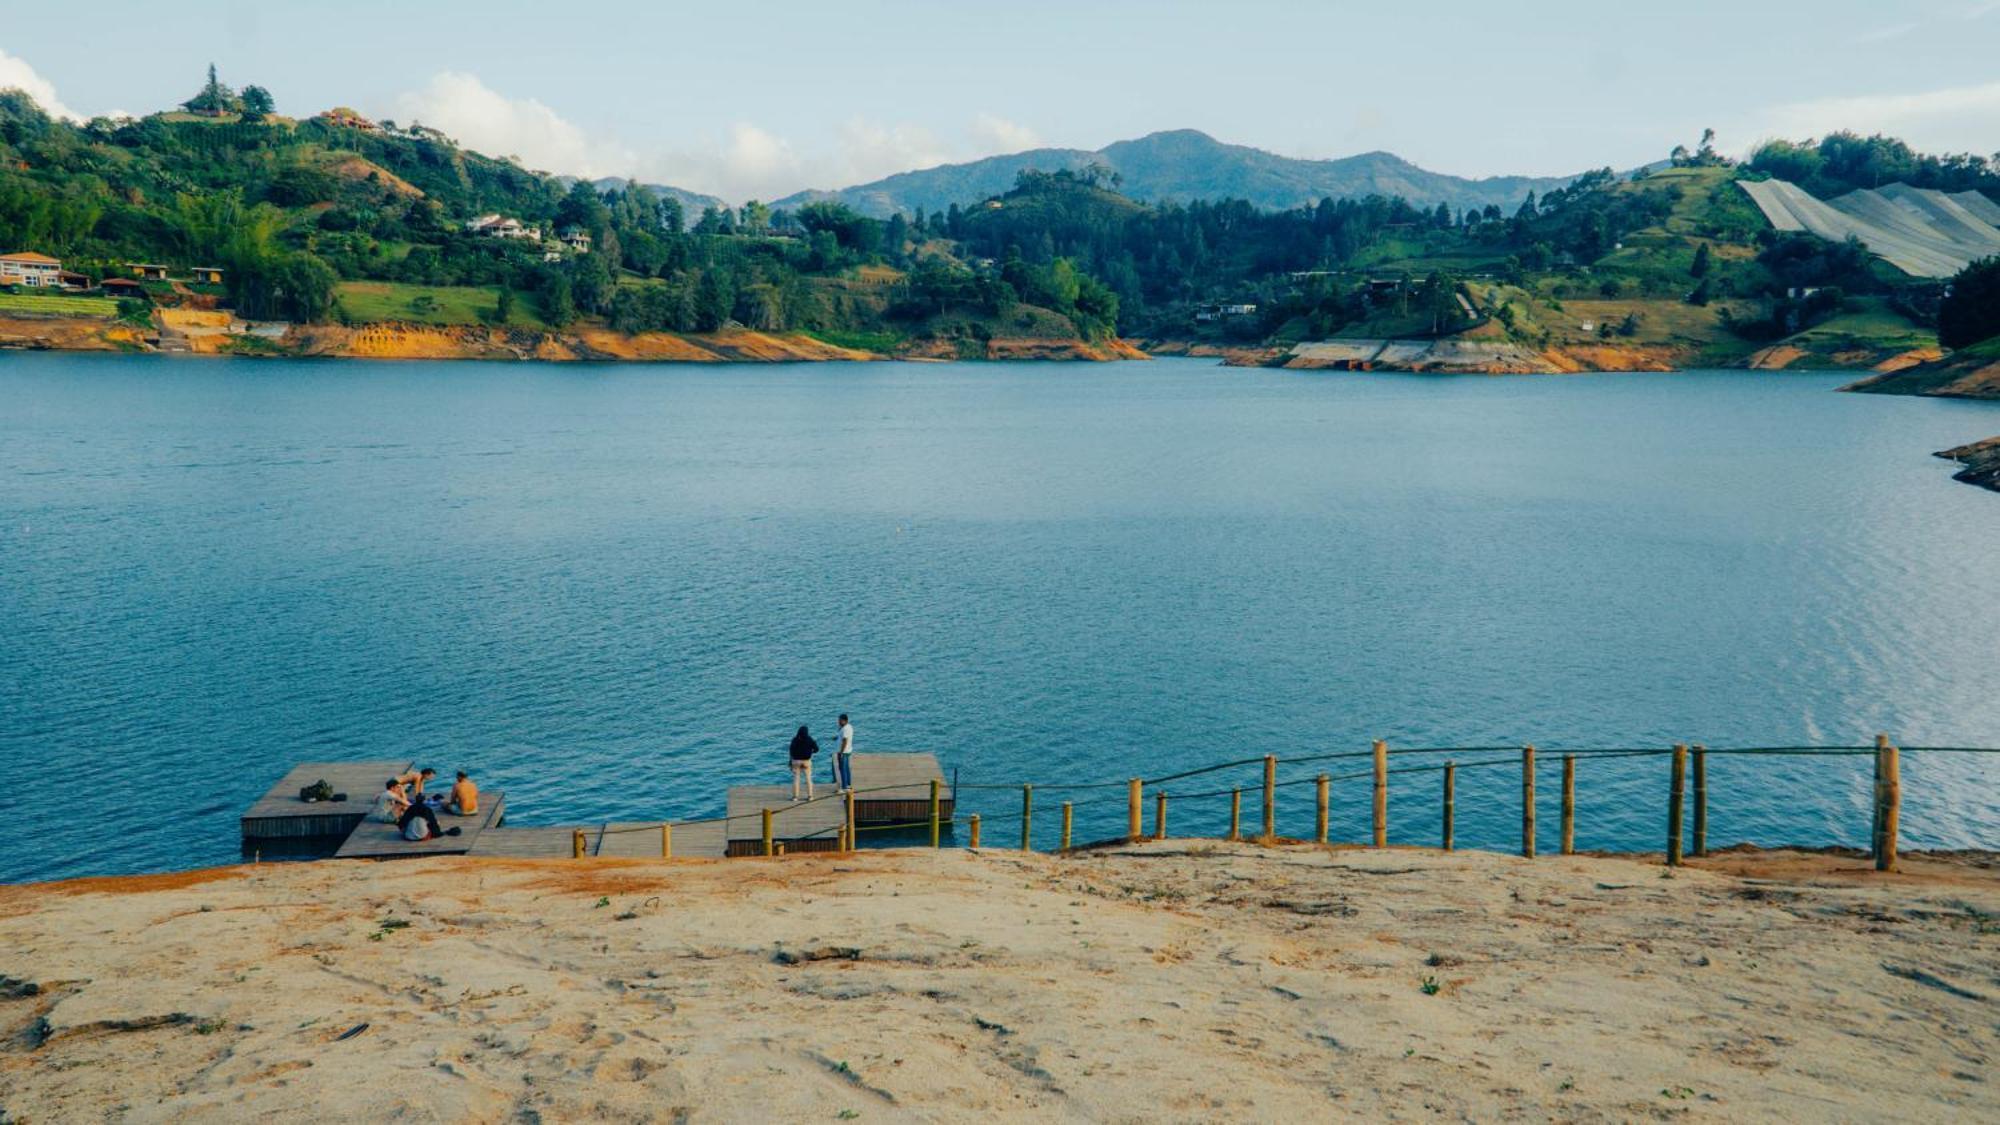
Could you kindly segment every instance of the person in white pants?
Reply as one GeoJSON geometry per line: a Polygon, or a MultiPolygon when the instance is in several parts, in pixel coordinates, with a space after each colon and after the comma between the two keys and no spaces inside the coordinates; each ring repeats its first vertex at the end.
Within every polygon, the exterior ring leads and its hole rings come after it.
{"type": "Polygon", "coordinates": [[[795,802],[802,799],[811,800],[813,796],[813,781],[811,769],[811,760],[819,748],[817,743],[810,735],[807,727],[802,724],[789,745],[789,752],[792,786],[792,798],[795,802]],[[802,780],[804,793],[803,799],[800,793],[802,780]]]}

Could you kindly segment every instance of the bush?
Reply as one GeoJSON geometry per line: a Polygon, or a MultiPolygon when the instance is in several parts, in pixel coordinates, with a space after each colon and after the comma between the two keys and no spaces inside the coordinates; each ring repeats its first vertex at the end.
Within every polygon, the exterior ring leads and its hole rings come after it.
{"type": "Polygon", "coordinates": [[[1988,258],[1970,265],[1954,277],[1938,311],[1938,328],[1940,343],[1951,348],[1965,347],[2000,335],[2000,258],[1988,258]]]}

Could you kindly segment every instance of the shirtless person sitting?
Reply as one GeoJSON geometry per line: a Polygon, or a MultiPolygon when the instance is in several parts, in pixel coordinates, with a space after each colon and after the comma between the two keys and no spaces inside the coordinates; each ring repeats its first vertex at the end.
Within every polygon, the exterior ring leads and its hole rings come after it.
{"type": "Polygon", "coordinates": [[[426,767],[419,770],[412,770],[399,775],[395,779],[396,783],[406,787],[408,797],[414,801],[423,795],[425,785],[436,776],[436,770],[426,767]]]}
{"type": "Polygon", "coordinates": [[[457,816],[472,816],[478,812],[478,788],[465,771],[461,770],[456,772],[456,779],[450,791],[445,810],[457,816]]]}

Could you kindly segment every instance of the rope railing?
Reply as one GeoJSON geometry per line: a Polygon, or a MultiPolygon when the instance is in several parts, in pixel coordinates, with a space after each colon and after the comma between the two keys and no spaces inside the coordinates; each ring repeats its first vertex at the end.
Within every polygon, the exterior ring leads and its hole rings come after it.
{"type": "MultiPolygon", "coordinates": [[[[971,847],[981,846],[982,816],[957,816],[957,795],[962,792],[1020,792],[1021,849],[1033,846],[1033,793],[1127,789],[1128,831],[1123,839],[1141,838],[1144,792],[1154,792],[1154,838],[1164,838],[1169,798],[1185,801],[1231,797],[1229,839],[1242,839],[1241,802],[1248,785],[1169,794],[1166,784],[1249,767],[1261,767],[1263,777],[1254,787],[1263,797],[1263,829],[1257,839],[1276,840],[1276,792],[1312,785],[1317,789],[1315,841],[1328,842],[1331,785],[1373,778],[1373,841],[1378,847],[1387,845],[1387,792],[1390,777],[1442,774],[1441,845],[1447,851],[1454,847],[1455,782],[1457,771],[1517,767],[1522,770],[1523,855],[1535,855],[1535,746],[1390,747],[1378,740],[1371,749],[1240,758],[1147,778],[1043,783],[951,783],[952,812],[944,812],[940,779],[929,781],[929,817],[876,824],[855,824],[853,806],[856,797],[896,790],[917,801],[909,783],[836,791],[753,812],[601,828],[602,836],[639,832],[660,832],[663,855],[671,855],[671,831],[678,828],[762,820],[762,853],[769,855],[782,849],[773,825],[797,810],[830,801],[845,802],[841,822],[786,837],[785,842],[833,840],[843,852],[857,846],[860,833],[929,830],[931,847],[941,846],[943,829],[967,827],[971,847]],[[1372,758],[1372,768],[1336,774],[1322,773],[1279,779],[1280,767],[1372,758]],[[1435,762],[1390,765],[1394,760],[1427,755],[1507,755],[1435,762]]],[[[1884,735],[1872,746],[1640,746],[1578,747],[1558,750],[1562,772],[1560,835],[1563,855],[1574,854],[1575,782],[1577,763],[1632,758],[1671,758],[1667,863],[1679,864],[1688,764],[1693,764],[1694,856],[1705,855],[1708,800],[1706,762],[1708,757],[1874,757],[1876,772],[1869,848],[1881,869],[1893,870],[1900,801],[1900,753],[1995,754],[2000,747],[1894,747],[1884,735]]],[[[1113,804],[1119,797],[1107,794],[1060,802],[1062,851],[1071,849],[1074,810],[1113,804]]],[[[578,856],[584,852],[584,832],[576,830],[578,856]]]]}

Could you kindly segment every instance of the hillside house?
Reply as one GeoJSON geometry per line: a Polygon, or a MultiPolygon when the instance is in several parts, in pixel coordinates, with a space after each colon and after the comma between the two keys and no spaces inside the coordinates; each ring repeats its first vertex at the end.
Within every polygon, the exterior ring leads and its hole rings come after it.
{"type": "Polygon", "coordinates": [[[88,275],[64,270],[58,270],[57,277],[59,286],[65,290],[78,291],[88,290],[94,286],[88,275]]]}
{"type": "Polygon", "coordinates": [[[0,255],[0,285],[19,285],[32,288],[47,288],[52,289],[60,287],[61,263],[59,259],[29,251],[0,255]]]}
{"type": "Polygon", "coordinates": [[[331,125],[352,128],[367,132],[376,132],[380,128],[372,121],[362,116],[349,107],[335,107],[318,114],[319,119],[331,125]]]}
{"type": "Polygon", "coordinates": [[[562,233],[561,238],[562,243],[576,253],[586,253],[591,250],[592,238],[588,232],[576,228],[562,233]]]}
{"type": "Polygon", "coordinates": [[[128,270],[136,277],[144,281],[164,281],[168,279],[168,267],[161,264],[139,263],[128,263],[128,270]]]}
{"type": "Polygon", "coordinates": [[[224,270],[216,267],[197,267],[191,270],[191,278],[196,284],[219,285],[224,284],[224,270]]]}
{"type": "Polygon", "coordinates": [[[127,278],[106,278],[100,288],[106,297],[145,299],[147,295],[143,285],[138,281],[127,278]]]}
{"type": "Polygon", "coordinates": [[[1238,317],[1255,316],[1259,306],[1251,302],[1202,306],[1197,309],[1194,319],[1198,322],[1215,322],[1238,317]]]}
{"type": "Polygon", "coordinates": [[[467,232],[476,236],[493,238],[541,240],[541,228],[524,226],[518,219],[503,217],[497,214],[487,214],[465,222],[467,232]]]}

